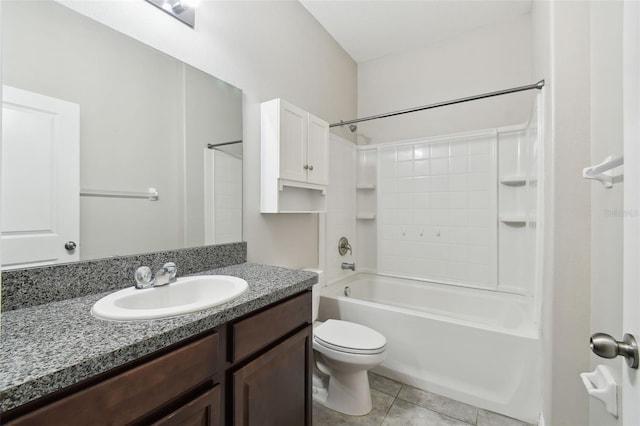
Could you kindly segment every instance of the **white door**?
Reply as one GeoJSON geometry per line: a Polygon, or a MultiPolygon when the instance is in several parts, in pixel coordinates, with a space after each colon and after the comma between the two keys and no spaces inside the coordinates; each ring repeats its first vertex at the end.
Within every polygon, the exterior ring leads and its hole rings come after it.
{"type": "Polygon", "coordinates": [[[2,159],[1,222],[2,269],[75,261],[79,258],[79,105],[8,86],[3,86],[2,133],[2,159]],[[76,249],[70,249],[75,243],[76,249]]]}
{"type": "MultiPolygon", "coordinates": [[[[626,333],[632,334],[636,339],[640,339],[640,264],[640,132],[640,2],[624,2],[623,49],[624,58],[623,71],[624,153],[625,160],[624,207],[625,216],[624,225],[623,317],[623,329],[620,336],[615,336],[619,339],[626,333]]],[[[640,425],[640,375],[638,369],[627,368],[626,363],[623,367],[622,382],[622,425],[640,425]]]]}

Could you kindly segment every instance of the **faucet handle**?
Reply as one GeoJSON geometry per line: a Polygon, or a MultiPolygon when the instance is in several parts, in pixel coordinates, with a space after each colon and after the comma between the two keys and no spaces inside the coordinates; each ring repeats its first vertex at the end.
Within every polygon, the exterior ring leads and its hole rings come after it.
{"type": "Polygon", "coordinates": [[[170,276],[170,280],[175,280],[176,275],[177,271],[177,267],[175,263],[173,262],[168,262],[163,265],[163,267],[169,275],[170,276]]]}
{"type": "Polygon", "coordinates": [[[136,271],[134,276],[135,278],[137,288],[141,288],[141,286],[147,285],[152,281],[153,275],[151,269],[147,266],[140,266],[136,271]]]}
{"type": "Polygon", "coordinates": [[[352,248],[348,241],[349,240],[345,237],[341,237],[339,240],[338,245],[338,251],[341,256],[342,256],[346,255],[347,251],[351,254],[352,254],[352,248]]]}

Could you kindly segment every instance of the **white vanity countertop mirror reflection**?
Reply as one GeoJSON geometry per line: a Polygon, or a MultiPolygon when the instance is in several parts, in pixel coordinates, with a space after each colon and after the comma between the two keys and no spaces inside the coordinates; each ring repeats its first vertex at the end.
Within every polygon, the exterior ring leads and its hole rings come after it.
{"type": "MultiPolygon", "coordinates": [[[[22,246],[6,246],[7,234],[12,238],[28,229],[21,223],[10,229],[3,220],[3,267],[24,266],[91,259],[238,241],[242,239],[242,93],[239,89],[90,19],[54,1],[8,1],[1,3],[3,85],[78,105],[79,121],[76,131],[79,135],[78,170],[80,189],[107,191],[145,192],[152,187],[158,191],[158,200],[116,197],[78,196],[79,220],[75,236],[60,235],[59,242],[53,244],[60,253],[57,261],[44,255],[20,265],[12,254],[18,250],[30,252],[22,246]],[[62,247],[67,240],[77,243],[77,250],[66,250],[62,247]],[[237,142],[210,150],[206,145],[237,142]]],[[[3,204],[43,212],[39,225],[43,220],[56,233],[55,216],[62,216],[50,207],[56,200],[55,179],[34,179],[48,198],[24,196],[20,186],[14,193],[22,193],[21,199],[30,200],[32,204],[12,203],[3,198],[3,204]]],[[[7,197],[6,185],[20,185],[25,179],[4,178],[2,194],[7,197]]],[[[31,162],[23,160],[20,165],[23,170],[31,162]]],[[[9,155],[3,155],[3,162],[12,161],[9,155]]],[[[17,217],[25,216],[18,210],[12,213],[17,217]]],[[[73,203],[64,203],[64,208],[73,208],[73,203]]]]}

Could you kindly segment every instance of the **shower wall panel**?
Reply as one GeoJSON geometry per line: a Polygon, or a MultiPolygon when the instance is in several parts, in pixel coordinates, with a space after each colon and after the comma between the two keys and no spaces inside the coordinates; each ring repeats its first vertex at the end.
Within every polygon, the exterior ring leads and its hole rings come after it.
{"type": "Polygon", "coordinates": [[[356,235],[356,145],[333,134],[330,136],[329,153],[329,183],[327,193],[325,264],[324,266],[326,281],[330,283],[353,272],[341,269],[341,263],[346,262],[355,262],[356,257],[360,250],[356,235]],[[343,256],[338,253],[338,242],[341,237],[346,237],[352,247],[352,253],[348,253],[343,256]]]}
{"type": "Polygon", "coordinates": [[[378,273],[455,284],[494,288],[498,286],[497,245],[497,178],[496,155],[497,135],[494,131],[437,139],[432,139],[379,148],[378,205],[378,273]]]}
{"type": "Polygon", "coordinates": [[[212,159],[207,161],[206,169],[205,194],[205,236],[206,244],[220,244],[242,240],[242,159],[223,152],[211,151],[212,159]],[[209,164],[211,160],[213,164],[209,164]]]}

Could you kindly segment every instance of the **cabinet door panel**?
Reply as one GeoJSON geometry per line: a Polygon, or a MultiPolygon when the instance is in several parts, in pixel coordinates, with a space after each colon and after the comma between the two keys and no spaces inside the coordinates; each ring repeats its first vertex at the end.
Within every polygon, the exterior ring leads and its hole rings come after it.
{"type": "Polygon", "coordinates": [[[191,401],[157,422],[153,423],[153,426],[220,426],[220,386],[216,386],[191,401]]]}
{"type": "Polygon", "coordinates": [[[233,424],[247,426],[298,426],[311,424],[311,325],[304,329],[236,371],[233,375],[233,424]]]}
{"type": "Polygon", "coordinates": [[[308,182],[315,184],[328,185],[328,167],[329,145],[329,124],[309,113],[308,130],[308,153],[307,157],[310,168],[308,175],[308,182]]]}
{"type": "Polygon", "coordinates": [[[307,171],[304,167],[307,163],[307,148],[306,144],[307,124],[307,113],[300,109],[281,100],[280,117],[280,178],[297,181],[305,182],[307,177],[307,171]]]}

